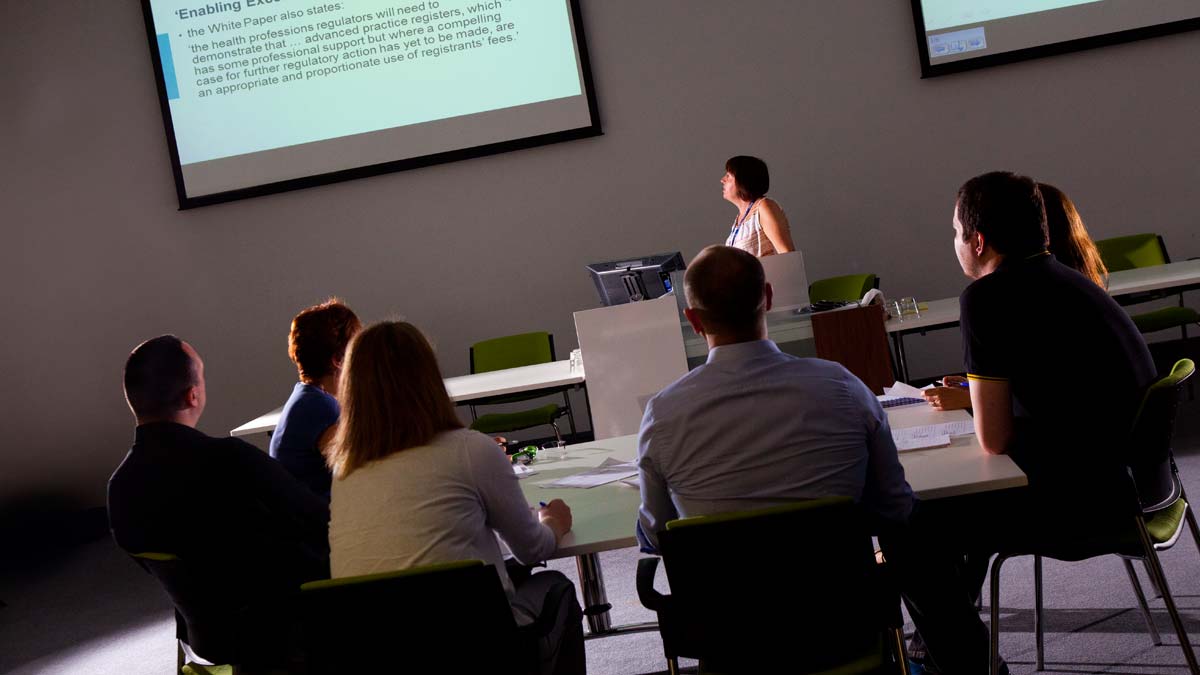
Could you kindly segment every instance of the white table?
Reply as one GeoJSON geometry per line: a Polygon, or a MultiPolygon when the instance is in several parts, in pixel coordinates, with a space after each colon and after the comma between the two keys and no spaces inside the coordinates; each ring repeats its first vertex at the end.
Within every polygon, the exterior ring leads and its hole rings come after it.
{"type": "MultiPolygon", "coordinates": [[[[585,608],[604,606],[607,600],[598,552],[637,546],[634,530],[640,499],[639,489],[618,482],[588,489],[551,489],[539,487],[538,483],[577,473],[597,466],[607,458],[634,460],[637,453],[637,436],[631,435],[569,446],[567,459],[534,463],[531,467],[539,473],[521,479],[522,490],[531,505],[559,498],[572,507],[573,529],[564,539],[553,558],[576,557],[585,608]]],[[[1027,478],[1008,456],[987,455],[973,435],[952,438],[951,446],[900,453],[900,458],[908,481],[919,499],[931,500],[1024,486],[1027,478]]],[[[965,411],[937,412],[925,404],[889,409],[888,418],[894,429],[971,419],[965,411]]],[[[608,612],[591,613],[588,618],[590,636],[613,633],[608,612]]],[[[646,629],[639,625],[632,630],[646,629]]]]}
{"type": "MultiPolygon", "coordinates": [[[[1109,275],[1108,291],[1113,297],[1153,291],[1172,291],[1183,292],[1200,288],[1200,260],[1189,260],[1167,264],[1115,272],[1109,275]]],[[[902,320],[893,318],[886,321],[885,328],[892,340],[896,355],[901,381],[909,380],[908,366],[903,341],[903,336],[957,326],[960,318],[958,297],[926,302],[927,308],[916,317],[910,316],[902,320]]],[[[813,339],[811,318],[789,311],[767,314],[768,336],[778,344],[813,339]]],[[[707,346],[702,338],[692,335],[685,342],[688,358],[706,355],[707,346]]]]}
{"type": "MultiPolygon", "coordinates": [[[[454,403],[463,403],[483,398],[565,386],[580,385],[586,381],[583,366],[572,368],[569,359],[547,363],[449,378],[444,379],[447,392],[454,403]]],[[[274,431],[283,407],[279,407],[231,430],[230,436],[243,436],[274,431]]]]}

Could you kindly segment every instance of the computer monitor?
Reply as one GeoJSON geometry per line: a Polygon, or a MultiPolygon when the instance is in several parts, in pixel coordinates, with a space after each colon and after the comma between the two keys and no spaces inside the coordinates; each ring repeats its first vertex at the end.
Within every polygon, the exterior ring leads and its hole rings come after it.
{"type": "Polygon", "coordinates": [[[633,258],[627,258],[611,262],[591,264],[587,267],[604,307],[657,298],[673,291],[674,287],[670,277],[671,272],[685,269],[686,265],[680,252],[673,252],[633,258]]]}

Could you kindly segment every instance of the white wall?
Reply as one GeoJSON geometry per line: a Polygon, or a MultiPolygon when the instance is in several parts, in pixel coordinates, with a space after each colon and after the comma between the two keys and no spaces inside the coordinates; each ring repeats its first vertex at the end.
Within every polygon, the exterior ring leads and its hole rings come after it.
{"type": "MultiPolygon", "coordinates": [[[[554,331],[563,355],[574,346],[571,312],[597,305],[584,263],[676,248],[688,256],[723,238],[734,210],[720,199],[718,180],[729,154],[754,153],[769,160],[775,185],[771,194],[786,208],[812,277],[876,270],[889,294],[934,298],[957,294],[963,283],[950,250],[950,214],[957,185],[985,169],[1011,168],[1060,185],[1075,199],[1097,238],[1147,229],[1163,232],[1176,258],[1200,255],[1193,204],[1199,170],[1200,33],[1185,34],[925,81],[920,80],[908,2],[756,0],[752,3],[582,0],[605,136],[601,137],[178,213],[139,2],[5,0],[0,6],[0,181],[4,218],[0,347],[7,384],[0,392],[0,502],[31,492],[62,492],[90,505],[102,503],[105,480],[127,449],[132,427],[119,390],[122,361],[138,340],[171,331],[194,343],[207,362],[210,404],[201,428],[216,435],[284,400],[295,375],[284,353],[288,321],[296,310],[336,292],[368,320],[399,314],[425,328],[437,342],[446,374],[465,373],[470,342],[535,327],[554,331]]],[[[955,366],[957,343],[952,333],[911,340],[918,373],[955,366]]]]}

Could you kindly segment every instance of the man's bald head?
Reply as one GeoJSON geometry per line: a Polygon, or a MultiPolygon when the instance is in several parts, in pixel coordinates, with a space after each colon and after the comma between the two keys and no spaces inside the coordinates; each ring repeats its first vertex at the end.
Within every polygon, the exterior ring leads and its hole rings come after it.
{"type": "Polygon", "coordinates": [[[760,327],[764,313],[768,310],[768,296],[763,267],[756,257],[742,250],[726,246],[709,246],[700,252],[687,268],[684,287],[689,307],[695,311],[708,334],[750,339],[760,327]]]}

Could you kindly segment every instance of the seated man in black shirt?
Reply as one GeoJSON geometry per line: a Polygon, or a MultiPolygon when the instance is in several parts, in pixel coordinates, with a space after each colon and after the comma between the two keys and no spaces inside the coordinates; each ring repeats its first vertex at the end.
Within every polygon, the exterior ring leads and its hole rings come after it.
{"type": "Polygon", "coordinates": [[[986,672],[986,630],[969,601],[980,590],[990,554],[1003,550],[1031,550],[1051,543],[1065,521],[1075,533],[1106,530],[1128,513],[1129,500],[1116,497],[1129,492],[1122,457],[1142,395],[1156,377],[1149,351],[1129,316],[1095,283],[1048,254],[1043,198],[1034,180],[999,171],[970,179],[959,191],[953,220],[955,251],[965,275],[974,280],[961,295],[961,329],[976,435],[985,452],[1009,455],[1028,476],[1029,488],[950,503],[925,503],[911,518],[916,537],[883,544],[886,555],[898,572],[912,614],[935,662],[943,672],[986,672]],[[967,554],[967,565],[950,571],[949,561],[960,560],[967,554]],[[947,584],[947,579],[957,575],[959,584],[947,584]]]}
{"type": "Polygon", "coordinates": [[[259,667],[284,666],[294,653],[290,604],[304,581],[328,577],[328,506],[259,449],[235,438],[212,438],[195,429],[206,403],[203,363],[189,344],[169,335],[151,339],[134,349],[125,366],[124,385],[127,401],[137,421],[134,444],[108,483],[108,512],[111,530],[118,546],[131,555],[150,552],[176,555],[189,572],[188,588],[167,588],[188,624],[180,626],[180,637],[197,649],[199,657],[259,667]],[[180,597],[202,597],[209,606],[202,608],[178,606],[180,597]]]}

